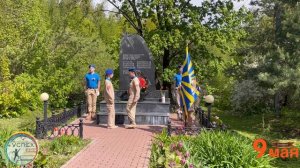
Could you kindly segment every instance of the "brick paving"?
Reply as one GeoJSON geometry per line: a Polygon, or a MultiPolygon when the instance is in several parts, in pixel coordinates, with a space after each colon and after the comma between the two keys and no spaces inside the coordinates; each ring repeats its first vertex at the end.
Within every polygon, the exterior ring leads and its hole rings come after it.
{"type": "Polygon", "coordinates": [[[164,126],[149,126],[141,125],[134,129],[126,129],[122,126],[118,128],[114,129],[108,129],[103,125],[97,125],[89,121],[84,121],[84,138],[92,139],[92,141],[86,148],[81,151],[65,164],[62,168],[148,168],[149,164],[149,160],[151,152],[151,141],[155,133],[160,133],[164,126]]]}

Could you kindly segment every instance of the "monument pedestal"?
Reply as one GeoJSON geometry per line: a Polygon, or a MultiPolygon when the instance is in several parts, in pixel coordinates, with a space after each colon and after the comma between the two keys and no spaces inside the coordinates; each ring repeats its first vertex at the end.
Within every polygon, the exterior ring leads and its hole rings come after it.
{"type": "MultiPolygon", "coordinates": [[[[170,105],[170,99],[166,98],[165,104],[160,101],[160,91],[151,91],[145,98],[143,102],[138,102],[136,112],[136,121],[137,125],[166,125],[168,121],[169,117],[170,105]]],[[[121,101],[118,96],[118,95],[122,94],[122,91],[117,91],[116,94],[115,106],[116,118],[115,120],[116,124],[129,124],[128,118],[126,110],[127,101],[121,101]]],[[[107,124],[107,116],[106,103],[105,101],[101,101],[98,105],[97,120],[97,124],[107,124]]]]}
{"type": "MultiPolygon", "coordinates": [[[[136,124],[157,125],[166,125],[168,121],[169,117],[170,105],[170,101],[167,96],[165,103],[160,102],[161,94],[160,90],[155,90],[155,66],[153,62],[152,54],[147,46],[146,42],[141,36],[137,35],[131,35],[125,34],[121,41],[120,55],[119,64],[120,71],[119,80],[119,87],[120,91],[115,91],[115,100],[116,124],[129,124],[126,109],[127,101],[122,101],[121,98],[125,98],[123,93],[129,88],[130,78],[128,72],[128,68],[135,68],[139,70],[147,79],[149,83],[147,91],[147,95],[143,96],[143,101],[138,102],[136,112],[136,124]]],[[[104,100],[97,105],[99,107],[97,113],[97,124],[107,124],[107,115],[106,104],[104,100]]],[[[168,96],[168,94],[165,90],[165,95],[168,96]]]]}

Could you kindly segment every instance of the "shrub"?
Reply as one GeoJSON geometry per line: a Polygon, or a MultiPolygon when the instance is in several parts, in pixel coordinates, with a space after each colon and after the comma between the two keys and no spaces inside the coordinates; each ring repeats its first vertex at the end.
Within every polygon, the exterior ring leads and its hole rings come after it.
{"type": "Polygon", "coordinates": [[[165,132],[157,136],[152,146],[152,151],[150,161],[150,167],[154,168],[171,167],[186,167],[190,168],[195,167],[218,167],[222,168],[227,167],[272,167],[270,164],[271,159],[267,156],[262,156],[264,157],[258,159],[256,158],[257,154],[252,147],[252,141],[235,133],[229,132],[224,132],[218,131],[214,132],[210,131],[204,131],[197,136],[193,137],[186,137],[182,136],[168,137],[165,132]],[[173,147],[181,143],[182,148],[178,149],[173,147]]]}
{"type": "Polygon", "coordinates": [[[39,89],[40,87],[37,79],[27,74],[22,74],[18,76],[13,80],[9,80],[2,82],[0,82],[0,118],[4,117],[5,118],[17,117],[27,112],[37,108],[37,107],[42,105],[39,99],[39,89]]]}
{"type": "Polygon", "coordinates": [[[233,78],[234,77],[229,77],[222,74],[220,74],[216,76],[209,82],[212,86],[208,85],[207,87],[207,91],[209,95],[210,94],[214,95],[215,99],[214,106],[220,109],[224,110],[228,110],[232,108],[231,105],[232,105],[230,99],[231,101],[231,96],[233,89],[233,88],[235,81],[233,78]]]}
{"type": "Polygon", "coordinates": [[[166,130],[163,130],[162,134],[156,137],[152,146],[150,162],[150,168],[154,168],[174,167],[186,164],[186,156],[188,151],[187,150],[185,144],[184,145],[186,139],[188,138],[183,136],[173,137],[168,137],[166,130]]]}
{"type": "Polygon", "coordinates": [[[232,133],[228,132],[203,132],[198,136],[191,139],[187,144],[191,150],[191,160],[194,161],[201,163],[203,165],[211,167],[270,167],[270,160],[267,155],[260,159],[256,159],[257,153],[253,150],[252,145],[252,141],[248,139],[237,134],[232,133]]]}
{"type": "Polygon", "coordinates": [[[254,114],[260,112],[262,112],[267,109],[267,107],[266,109],[268,103],[265,98],[266,92],[252,80],[245,80],[236,84],[234,87],[231,101],[234,113],[250,115],[248,114],[254,114]]]}

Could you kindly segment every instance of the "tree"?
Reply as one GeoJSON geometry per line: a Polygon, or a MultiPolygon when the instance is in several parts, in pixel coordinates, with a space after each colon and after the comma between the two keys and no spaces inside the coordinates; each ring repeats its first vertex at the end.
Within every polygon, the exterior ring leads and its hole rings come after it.
{"type": "Polygon", "coordinates": [[[6,55],[1,55],[0,60],[0,66],[1,64],[0,73],[0,82],[4,81],[8,81],[10,78],[10,70],[9,68],[10,64],[9,60],[6,55]]]}
{"type": "Polygon", "coordinates": [[[104,72],[104,68],[113,68],[116,64],[115,60],[109,58],[116,57],[107,53],[108,46],[107,42],[121,35],[122,26],[122,21],[115,17],[111,17],[107,18],[102,11],[103,7],[100,5],[96,7],[92,5],[92,0],[65,0],[61,1],[53,0],[46,1],[42,0],[37,1],[27,0],[9,0],[5,1],[0,1],[0,89],[0,117],[15,117],[36,109],[41,102],[38,98],[41,92],[46,92],[50,94],[51,108],[62,108],[68,105],[73,105],[73,102],[81,101],[84,96],[82,89],[82,79],[87,70],[88,64],[92,63],[96,64],[98,73],[104,72]]]}
{"type": "MultiPolygon", "coordinates": [[[[183,62],[183,57],[187,41],[190,48],[191,54],[196,65],[202,66],[199,76],[204,76],[208,78],[216,74],[216,64],[210,64],[210,62],[221,62],[223,58],[210,51],[212,47],[215,50],[220,50],[222,53],[229,52],[236,46],[237,40],[245,35],[242,28],[243,23],[249,18],[248,12],[243,8],[234,11],[234,6],[232,1],[204,1],[201,6],[192,5],[190,0],[147,0],[143,1],[127,0],[106,0],[110,3],[124,16],[129,23],[136,31],[140,35],[146,40],[156,60],[156,65],[163,71],[168,68],[176,67],[175,65],[183,62]],[[208,65],[204,70],[203,65],[208,65]]],[[[197,66],[196,70],[200,70],[197,66]]]]}
{"type": "Polygon", "coordinates": [[[283,105],[295,106],[299,100],[300,92],[300,76],[299,69],[300,61],[299,56],[300,30],[299,26],[300,24],[299,1],[271,1],[266,0],[254,3],[260,6],[257,11],[255,11],[258,19],[254,20],[252,24],[248,27],[249,33],[246,44],[241,49],[239,60],[242,66],[237,65],[235,71],[240,72],[240,80],[248,79],[256,81],[263,89],[267,91],[268,95],[265,95],[263,99],[273,104],[272,100],[274,97],[274,105],[277,115],[280,115],[280,107],[283,105]]]}

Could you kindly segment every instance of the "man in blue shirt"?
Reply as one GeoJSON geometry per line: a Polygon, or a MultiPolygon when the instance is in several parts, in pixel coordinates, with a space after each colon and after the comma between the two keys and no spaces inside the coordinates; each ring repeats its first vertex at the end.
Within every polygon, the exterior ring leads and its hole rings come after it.
{"type": "Polygon", "coordinates": [[[177,75],[176,73],[174,77],[175,87],[176,100],[177,106],[177,110],[176,110],[178,114],[178,117],[181,121],[182,119],[182,113],[180,99],[181,99],[180,92],[181,87],[182,75],[182,66],[180,65],[179,64],[178,69],[177,75]]]}
{"type": "Polygon", "coordinates": [[[100,80],[101,80],[100,76],[96,73],[95,72],[95,65],[89,65],[89,74],[88,72],[85,76],[85,93],[87,98],[88,114],[86,118],[88,120],[95,119],[96,107],[97,96],[99,95],[100,85],[100,80]]]}

